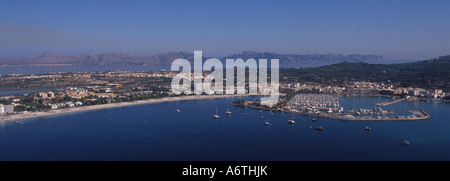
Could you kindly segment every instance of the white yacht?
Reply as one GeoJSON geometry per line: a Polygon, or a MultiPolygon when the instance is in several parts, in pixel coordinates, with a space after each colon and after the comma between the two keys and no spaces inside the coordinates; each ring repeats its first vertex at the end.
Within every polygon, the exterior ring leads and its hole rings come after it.
{"type": "Polygon", "coordinates": [[[398,142],[399,144],[404,145],[408,145],[411,143],[409,141],[405,140],[398,142]]]}
{"type": "Polygon", "coordinates": [[[287,123],[291,124],[295,124],[295,121],[292,119],[291,119],[287,121],[289,122],[287,123]]]}
{"type": "Polygon", "coordinates": [[[228,115],[231,115],[232,113],[228,108],[225,113],[228,115]]]}
{"type": "Polygon", "coordinates": [[[217,106],[216,109],[216,114],[212,116],[212,117],[216,119],[220,118],[220,117],[217,112],[217,106]]]}

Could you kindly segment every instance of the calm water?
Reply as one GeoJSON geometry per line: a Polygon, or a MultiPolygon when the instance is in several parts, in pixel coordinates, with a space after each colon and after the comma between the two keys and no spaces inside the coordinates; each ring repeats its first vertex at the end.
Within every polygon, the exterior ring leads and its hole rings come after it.
{"type": "MultiPolygon", "coordinates": [[[[43,89],[38,89],[22,90],[6,90],[0,91],[0,96],[9,96],[18,95],[29,94],[38,92],[43,91],[47,91],[54,90],[51,88],[41,88],[43,89]]],[[[53,88],[55,89],[57,88],[53,88]]]]}
{"type": "Polygon", "coordinates": [[[0,74],[39,74],[59,72],[79,72],[112,71],[149,71],[165,69],[169,70],[170,65],[147,65],[149,66],[138,65],[88,65],[84,66],[80,65],[74,66],[41,66],[19,67],[0,67],[0,74]]]}
{"type": "MultiPolygon", "coordinates": [[[[84,66],[78,65],[76,66],[45,66],[23,67],[0,67],[0,74],[38,74],[58,72],[84,72],[107,71],[148,71],[159,70],[163,69],[170,70],[170,65],[149,65],[145,66],[137,65],[104,65],[84,66]]],[[[305,62],[303,63],[299,63],[281,64],[280,66],[281,68],[302,67],[316,67],[338,63],[339,62],[305,62]]],[[[403,61],[395,61],[373,62],[380,64],[402,63],[413,62],[409,60],[403,61]]]]}
{"type": "MultiPolygon", "coordinates": [[[[402,102],[388,106],[400,114],[408,114],[407,109],[424,109],[434,117],[430,120],[389,122],[351,122],[319,118],[319,122],[312,122],[311,117],[295,115],[297,125],[290,126],[287,121],[292,115],[275,112],[273,116],[264,111],[264,116],[271,121],[272,126],[263,126],[259,111],[247,109],[248,115],[243,115],[244,109],[229,105],[235,98],[227,99],[195,100],[152,104],[85,112],[29,120],[23,125],[4,123],[0,128],[0,160],[349,160],[450,160],[449,104],[439,104],[424,102],[402,102]],[[217,105],[221,119],[211,118],[217,105]],[[412,143],[408,146],[400,145],[396,142],[406,139],[412,143]],[[321,126],[325,129],[321,132],[310,129],[309,126],[321,126]],[[231,116],[226,116],[224,111],[228,108],[233,112],[231,116]],[[373,131],[369,132],[364,130],[365,125],[370,125],[373,131]],[[177,108],[183,111],[175,114],[177,108]]],[[[383,97],[341,97],[340,102],[346,108],[373,107],[374,103],[387,100],[383,97]]]]}

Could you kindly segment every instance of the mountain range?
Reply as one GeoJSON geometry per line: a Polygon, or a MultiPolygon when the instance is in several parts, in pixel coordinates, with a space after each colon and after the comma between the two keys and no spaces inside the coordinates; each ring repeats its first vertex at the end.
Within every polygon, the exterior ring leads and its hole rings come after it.
{"type": "MultiPolygon", "coordinates": [[[[123,64],[146,65],[168,65],[178,58],[183,58],[192,61],[194,56],[192,53],[184,52],[174,52],[162,53],[149,56],[140,56],[123,53],[105,53],[90,55],[91,54],[68,55],[59,54],[46,52],[31,58],[18,60],[16,59],[4,58],[0,58],[0,65],[31,65],[54,64],[88,65],[104,65],[123,64]]],[[[281,64],[311,62],[340,62],[344,61],[353,62],[379,62],[384,60],[383,56],[370,55],[362,55],[356,54],[352,55],[330,54],[310,54],[306,55],[286,54],[280,54],[269,52],[264,52],[244,51],[244,52],[220,58],[223,61],[228,58],[236,59],[239,58],[246,60],[250,58],[259,59],[279,59],[281,64]]],[[[203,60],[208,59],[205,56],[203,60]]]]}

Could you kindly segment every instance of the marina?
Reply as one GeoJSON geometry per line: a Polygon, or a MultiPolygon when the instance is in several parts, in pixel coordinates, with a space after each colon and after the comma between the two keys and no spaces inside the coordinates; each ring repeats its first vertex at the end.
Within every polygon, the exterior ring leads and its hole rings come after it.
{"type": "MultiPolygon", "coordinates": [[[[407,111],[412,115],[394,115],[394,110],[386,110],[379,107],[372,109],[361,108],[357,110],[351,109],[344,113],[344,107],[339,105],[339,99],[337,95],[321,94],[297,94],[287,102],[287,104],[281,108],[269,108],[264,106],[260,106],[252,104],[248,104],[245,102],[236,102],[232,105],[257,109],[261,112],[263,110],[270,112],[276,111],[294,114],[299,114],[314,117],[318,117],[349,121],[409,121],[430,119],[431,115],[423,110],[411,110],[407,111]]],[[[404,99],[398,99],[394,101],[389,100],[382,103],[385,106],[402,101],[404,99]]],[[[261,113],[261,119],[263,119],[263,113],[261,113]]],[[[314,119],[312,120],[315,122],[318,120],[314,119]]],[[[375,106],[379,106],[378,102],[375,106]]]]}

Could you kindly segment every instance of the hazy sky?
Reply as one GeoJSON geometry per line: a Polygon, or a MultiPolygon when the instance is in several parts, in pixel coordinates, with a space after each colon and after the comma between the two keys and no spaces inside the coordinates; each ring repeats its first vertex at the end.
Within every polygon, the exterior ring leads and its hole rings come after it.
{"type": "Polygon", "coordinates": [[[245,50],[300,54],[327,53],[384,55],[388,60],[420,60],[450,54],[450,0],[425,0],[421,1],[407,0],[381,0],[279,1],[233,1],[229,0],[215,1],[211,0],[199,1],[194,0],[164,1],[129,0],[125,1],[100,0],[78,1],[58,0],[0,0],[0,57],[21,58],[28,58],[43,52],[51,52],[67,54],[117,52],[145,55],[173,51],[187,51],[202,50],[205,56],[219,57],[233,53],[239,53],[245,50]]]}

